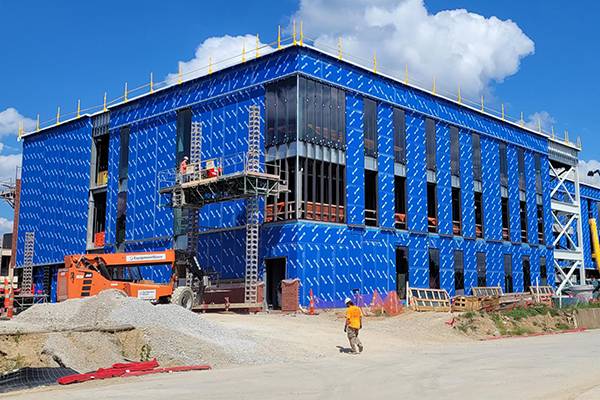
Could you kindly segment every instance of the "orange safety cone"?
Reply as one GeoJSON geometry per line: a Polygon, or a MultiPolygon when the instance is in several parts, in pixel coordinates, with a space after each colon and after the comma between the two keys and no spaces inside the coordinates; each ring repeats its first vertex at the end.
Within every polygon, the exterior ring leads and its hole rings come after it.
{"type": "Polygon", "coordinates": [[[309,315],[315,315],[314,297],[312,287],[309,291],[309,315]]]}
{"type": "Polygon", "coordinates": [[[371,313],[379,315],[379,314],[383,314],[383,302],[377,290],[378,289],[374,289],[372,298],[370,306],[370,311],[371,313]]]}
{"type": "Polygon", "coordinates": [[[393,316],[400,314],[402,311],[402,307],[398,298],[396,291],[389,291],[384,301],[384,310],[388,315],[393,316]]]}

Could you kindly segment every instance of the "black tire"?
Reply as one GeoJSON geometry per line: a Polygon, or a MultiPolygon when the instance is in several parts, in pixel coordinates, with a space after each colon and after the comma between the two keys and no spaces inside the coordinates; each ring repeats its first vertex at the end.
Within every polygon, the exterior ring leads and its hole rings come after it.
{"type": "Polygon", "coordinates": [[[176,304],[188,310],[191,310],[194,302],[194,297],[193,292],[191,288],[186,286],[181,286],[176,288],[171,296],[171,303],[176,304]]]}

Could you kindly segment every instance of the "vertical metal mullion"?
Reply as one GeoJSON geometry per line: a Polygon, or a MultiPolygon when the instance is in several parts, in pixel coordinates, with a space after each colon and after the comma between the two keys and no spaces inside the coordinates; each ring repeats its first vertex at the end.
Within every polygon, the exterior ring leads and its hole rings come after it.
{"type": "Polygon", "coordinates": [[[328,205],[328,221],[331,221],[331,217],[332,199],[332,180],[333,182],[332,175],[332,162],[328,162],[328,172],[327,176],[328,182],[328,197],[327,201],[328,205]]]}
{"type": "MultiPolygon", "coordinates": [[[[289,191],[284,192],[284,220],[288,220],[289,218],[288,208],[289,200],[289,191]]],[[[283,162],[285,166],[284,176],[289,186],[289,162],[288,158],[284,158],[283,162]]]]}
{"type": "Polygon", "coordinates": [[[304,162],[303,174],[304,182],[303,192],[302,196],[303,200],[303,218],[307,219],[307,214],[308,214],[307,210],[308,194],[308,157],[305,157],[304,162]]]}
{"type": "Polygon", "coordinates": [[[324,206],[325,201],[324,186],[324,162],[322,159],[320,162],[320,174],[319,181],[321,190],[320,193],[320,219],[322,222],[323,218],[324,206]]]}
{"type": "Polygon", "coordinates": [[[316,196],[316,168],[316,159],[312,159],[312,181],[313,207],[312,216],[314,220],[315,218],[315,214],[316,214],[315,210],[316,196]]]}

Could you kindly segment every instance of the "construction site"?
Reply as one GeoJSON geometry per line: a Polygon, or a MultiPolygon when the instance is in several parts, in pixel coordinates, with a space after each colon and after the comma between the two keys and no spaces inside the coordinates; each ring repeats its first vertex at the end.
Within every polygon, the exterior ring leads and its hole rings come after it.
{"type": "MultiPolygon", "coordinates": [[[[9,260],[2,263],[0,343],[0,391],[10,398],[128,398],[151,389],[148,399],[183,393],[186,384],[215,398],[346,397],[337,389],[357,373],[372,381],[376,397],[398,393],[401,383],[376,384],[402,377],[409,398],[466,398],[457,387],[470,384],[476,398],[600,398],[593,360],[585,356],[599,350],[600,306],[599,188],[580,182],[578,166],[582,143],[543,132],[494,112],[468,101],[432,90],[381,72],[374,57],[372,66],[355,61],[340,48],[330,50],[314,47],[295,24],[293,34],[247,52],[237,64],[220,68],[211,62],[201,76],[161,85],[150,82],[145,93],[126,92],[115,101],[104,101],[99,110],[63,119],[58,111],[55,122],[21,134],[24,161],[13,182],[1,182],[0,197],[15,209],[9,260]],[[348,363],[349,349],[342,330],[348,301],[362,309],[366,353],[348,363]],[[568,347],[585,372],[565,380],[552,379],[565,366],[558,349],[568,347]],[[515,383],[521,370],[540,368],[539,384],[515,383]],[[267,395],[260,383],[272,377],[273,392],[267,395]],[[490,373],[503,376],[494,381],[483,374],[491,362],[490,373]],[[466,373],[453,378],[449,364],[466,373]],[[519,369],[511,369],[512,360],[523,357],[519,369]],[[314,392],[296,381],[315,382],[314,392]],[[512,389],[497,389],[514,382],[512,389]]],[[[355,395],[372,395],[365,384],[355,395]]]]}

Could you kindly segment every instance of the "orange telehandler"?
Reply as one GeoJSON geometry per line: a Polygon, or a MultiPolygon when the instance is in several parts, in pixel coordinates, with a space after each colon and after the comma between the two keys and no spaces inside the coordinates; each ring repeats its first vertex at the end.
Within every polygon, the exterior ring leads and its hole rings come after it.
{"type": "Polygon", "coordinates": [[[158,252],[91,254],[67,255],[64,259],[64,268],[58,269],[57,288],[57,301],[62,301],[68,299],[93,296],[104,290],[111,289],[121,290],[129,296],[160,303],[175,303],[189,310],[201,300],[205,284],[204,275],[194,256],[184,251],[176,250],[167,250],[158,252]],[[172,273],[168,283],[156,283],[142,278],[140,266],[170,265],[172,273]],[[185,285],[186,271],[190,271],[197,279],[194,288],[185,285]]]}

